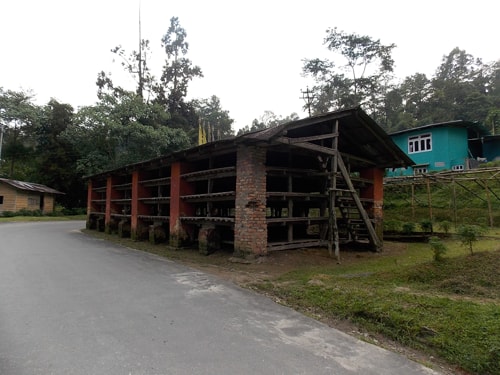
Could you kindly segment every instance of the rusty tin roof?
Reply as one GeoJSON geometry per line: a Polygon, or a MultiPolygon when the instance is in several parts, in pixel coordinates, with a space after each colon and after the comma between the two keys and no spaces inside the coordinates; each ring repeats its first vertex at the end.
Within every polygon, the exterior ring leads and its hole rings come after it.
{"type": "Polygon", "coordinates": [[[10,179],[0,178],[0,183],[4,183],[9,185],[17,189],[21,190],[39,192],[54,194],[66,194],[41,184],[34,183],[15,180],[10,179]]]}

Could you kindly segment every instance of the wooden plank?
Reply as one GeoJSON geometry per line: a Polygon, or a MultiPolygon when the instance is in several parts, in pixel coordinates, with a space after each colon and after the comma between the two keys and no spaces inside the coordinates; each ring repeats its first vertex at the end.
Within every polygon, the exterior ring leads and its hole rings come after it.
{"type": "Polygon", "coordinates": [[[379,251],[382,249],[382,245],[376,233],[371,221],[366,212],[356,191],[350,179],[349,174],[340,154],[338,156],[338,165],[345,180],[350,190],[351,190],[351,194],[357,206],[365,225],[368,229],[370,241],[377,251],[379,251]]]}
{"type": "Polygon", "coordinates": [[[291,242],[268,242],[267,251],[272,251],[289,250],[301,248],[316,247],[324,247],[327,245],[327,241],[315,239],[311,240],[298,240],[291,242]]]}
{"type": "Polygon", "coordinates": [[[292,137],[281,137],[277,138],[277,141],[287,144],[294,144],[304,142],[308,142],[326,139],[330,139],[338,136],[338,133],[330,133],[328,134],[323,134],[314,136],[304,137],[290,138],[292,137]]]}

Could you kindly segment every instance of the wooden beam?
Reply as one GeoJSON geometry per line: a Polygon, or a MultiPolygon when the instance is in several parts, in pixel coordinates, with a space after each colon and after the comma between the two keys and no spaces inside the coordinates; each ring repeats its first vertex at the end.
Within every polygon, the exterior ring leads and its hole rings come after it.
{"type": "Polygon", "coordinates": [[[362,219],[368,230],[371,244],[375,246],[377,251],[379,251],[382,249],[382,245],[377,235],[372,223],[365,210],[350,178],[350,176],[340,154],[339,154],[337,158],[337,162],[345,181],[349,189],[357,207],[361,215],[362,219]]]}
{"type": "Polygon", "coordinates": [[[314,136],[304,137],[291,138],[289,137],[280,137],[276,140],[282,143],[288,144],[292,144],[304,142],[309,142],[318,140],[329,139],[333,138],[338,136],[338,133],[330,133],[326,134],[323,134],[314,136]]]}

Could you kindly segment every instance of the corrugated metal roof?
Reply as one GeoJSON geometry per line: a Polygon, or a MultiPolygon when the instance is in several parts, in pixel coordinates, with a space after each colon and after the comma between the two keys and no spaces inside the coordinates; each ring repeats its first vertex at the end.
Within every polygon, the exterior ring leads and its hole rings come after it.
{"type": "Polygon", "coordinates": [[[447,127],[466,128],[469,133],[475,134],[479,137],[489,135],[488,129],[481,124],[480,123],[462,120],[455,120],[451,121],[429,124],[413,128],[406,129],[393,132],[389,134],[391,136],[425,130],[433,128],[442,127],[447,127]]]}
{"type": "Polygon", "coordinates": [[[0,183],[4,183],[9,185],[15,188],[20,190],[40,192],[46,193],[57,194],[66,194],[41,184],[34,183],[15,180],[10,179],[0,178],[0,183]]]}

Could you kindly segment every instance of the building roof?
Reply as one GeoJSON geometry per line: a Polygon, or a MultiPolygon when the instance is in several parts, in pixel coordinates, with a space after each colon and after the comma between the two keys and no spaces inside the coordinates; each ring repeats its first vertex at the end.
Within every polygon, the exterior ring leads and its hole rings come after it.
{"type": "Polygon", "coordinates": [[[488,135],[489,133],[487,129],[482,125],[477,122],[474,122],[462,120],[453,120],[455,121],[450,121],[430,124],[418,127],[402,130],[390,133],[390,136],[398,135],[412,132],[429,130],[433,128],[444,127],[466,128],[468,131],[468,138],[475,138],[488,135]]]}
{"type": "Polygon", "coordinates": [[[45,193],[56,194],[66,194],[41,184],[34,183],[15,180],[10,179],[0,178],[0,183],[4,183],[9,185],[17,189],[27,191],[41,192],[45,193]]]}
{"type": "Polygon", "coordinates": [[[369,116],[359,107],[352,108],[328,113],[293,121],[269,128],[248,133],[231,138],[212,142],[140,162],[96,174],[88,177],[101,176],[120,171],[125,173],[133,168],[187,158],[192,158],[231,149],[240,143],[257,144],[262,147],[285,148],[297,146],[301,140],[305,140],[310,148],[308,152],[315,152],[320,154],[330,146],[335,124],[338,123],[338,148],[341,153],[351,156],[351,164],[358,168],[377,167],[381,168],[404,167],[415,164],[394,142],[390,136],[369,116]]]}
{"type": "Polygon", "coordinates": [[[377,167],[384,168],[409,166],[414,164],[410,157],[403,152],[394,142],[390,136],[369,116],[358,106],[353,108],[327,113],[294,121],[271,128],[239,136],[244,140],[264,140],[271,143],[275,143],[285,134],[291,141],[292,146],[295,139],[306,139],[314,144],[321,145],[321,141],[311,140],[315,136],[319,139],[323,136],[333,132],[334,124],[338,121],[338,148],[341,153],[357,157],[358,165],[362,167],[362,159],[370,162],[365,167],[376,165],[377,167]]]}

